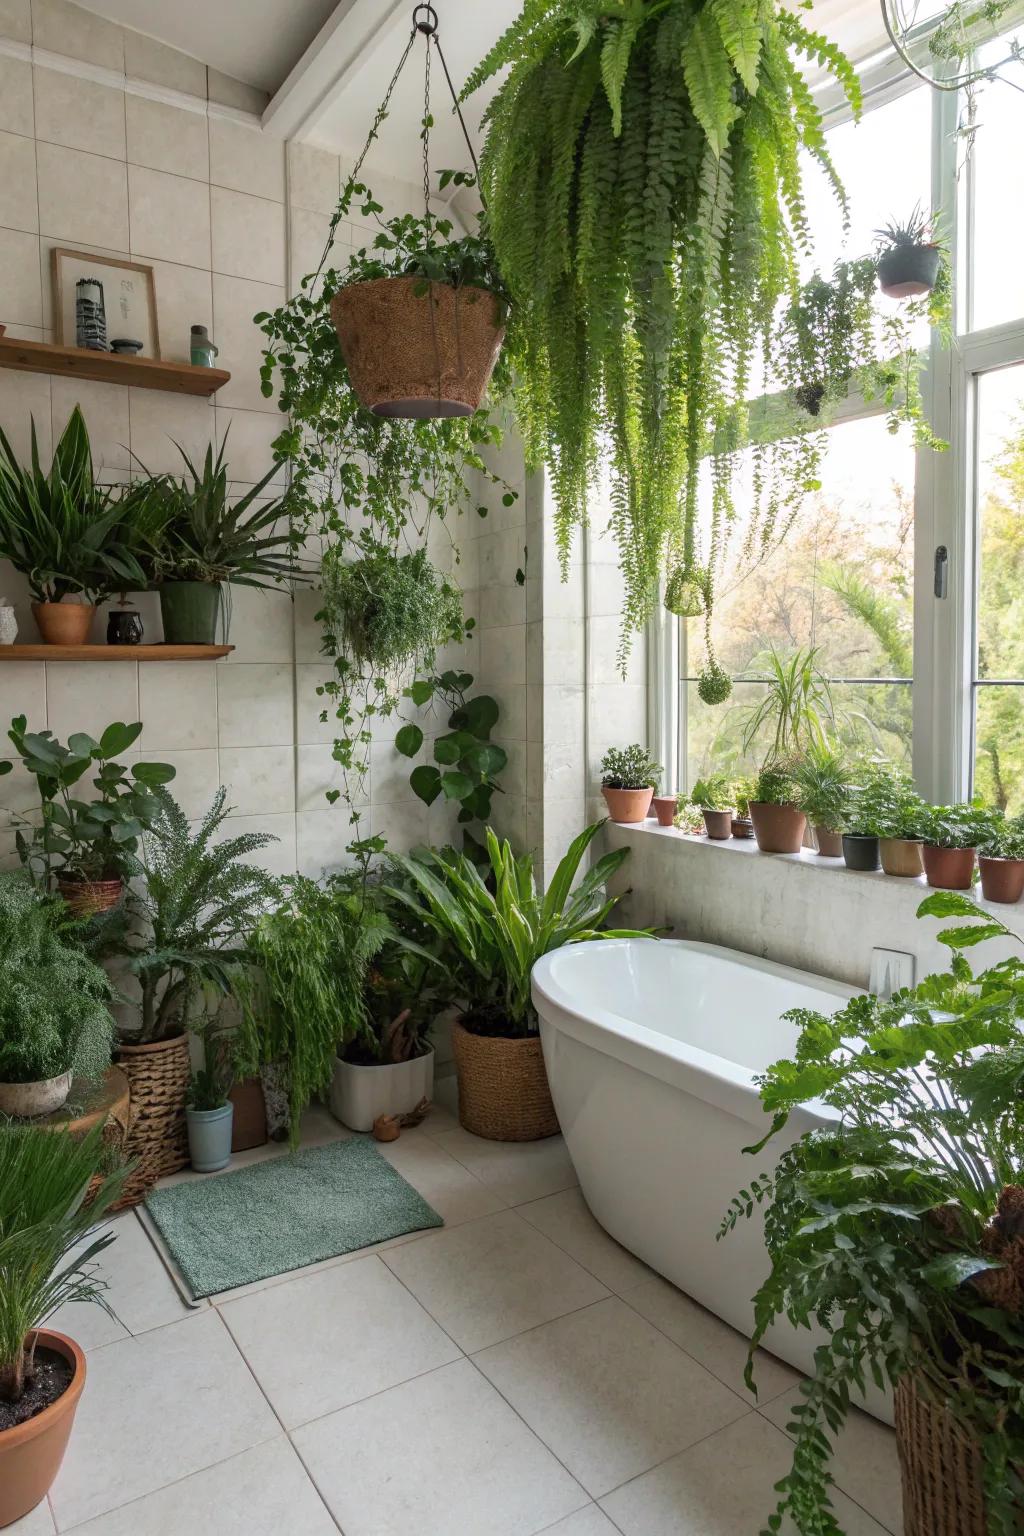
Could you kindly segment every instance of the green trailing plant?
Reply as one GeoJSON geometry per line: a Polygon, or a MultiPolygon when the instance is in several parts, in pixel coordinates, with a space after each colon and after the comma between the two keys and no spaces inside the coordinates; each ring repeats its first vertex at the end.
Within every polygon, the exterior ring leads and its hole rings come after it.
{"type": "Polygon", "coordinates": [[[781,1498],[767,1529],[778,1531],[787,1516],[800,1536],[841,1536],[831,1499],[831,1452],[854,1399],[871,1380],[880,1388],[910,1377],[917,1391],[952,1415],[978,1445],[983,1464],[987,1528],[992,1536],[1012,1536],[1024,1507],[1024,1385],[1019,1368],[1024,1341],[1024,962],[1013,957],[974,975],[961,951],[988,939],[1018,937],[962,895],[943,891],[924,900],[917,914],[958,920],[937,937],[953,951],[951,968],[888,1000],[858,996],[832,1017],[798,1008],[785,1016],[800,1031],[794,1057],[776,1062],[759,1080],[762,1105],[773,1120],[769,1136],[748,1151],[757,1156],[807,1100],[823,1101],[836,1117],[784,1149],[772,1173],[759,1175],[734,1199],[719,1236],[762,1205],[772,1272],[754,1297],[755,1329],[746,1380],[752,1388],[753,1352],[777,1318],[822,1329],[811,1378],[804,1382],[788,1428],[795,1441],[791,1471],[776,1485],[781,1498]]]}
{"type": "Polygon", "coordinates": [[[176,769],[167,763],[135,762],[129,770],[114,759],[132,746],[142,732],[142,723],[112,722],[97,741],[84,733],[73,733],[65,747],[49,731],[29,732],[24,715],[12,720],[9,736],[27,772],[35,778],[40,796],[40,826],[23,820],[16,833],[16,848],[25,867],[48,888],[52,876],[84,881],[120,878],[131,869],[140,838],[160,811],[156,792],[175,778],[176,769]],[[79,798],[72,792],[95,767],[91,784],[96,794],[89,800],[79,798]]]}
{"type": "Polygon", "coordinates": [[[375,673],[390,672],[401,674],[410,664],[429,663],[440,645],[462,639],[464,630],[461,593],[434,570],[423,548],[397,557],[387,548],[348,563],[334,547],[324,557],[321,573],[322,599],[321,621],[334,638],[339,655],[344,650],[354,668],[366,667],[375,673]]]}
{"type": "MultiPolygon", "coordinates": [[[[340,286],[387,278],[411,276],[423,280],[417,291],[426,297],[430,284],[437,283],[458,289],[470,287],[481,288],[494,294],[500,300],[500,318],[507,323],[510,297],[484,226],[477,232],[453,238],[453,222],[427,211],[423,218],[408,212],[382,222],[371,244],[359,248],[350,259],[340,286]]],[[[471,188],[476,178],[462,171],[441,171],[438,190],[445,191],[449,186],[471,188]]],[[[346,214],[355,200],[364,197],[369,205],[363,213],[379,214],[382,210],[364,184],[352,183],[346,214]]]]}
{"type": "Polygon", "coordinates": [[[754,779],[748,803],[766,804],[771,805],[794,805],[797,801],[798,789],[792,765],[776,762],[766,764],[754,779]]]}
{"type": "Polygon", "coordinates": [[[794,763],[792,771],[796,803],[814,827],[837,833],[843,827],[853,788],[850,762],[843,747],[831,737],[812,740],[801,757],[794,763]]]}
{"type": "Polygon", "coordinates": [[[64,1131],[9,1127],[0,1129],[0,1338],[0,1401],[17,1405],[35,1373],[36,1332],[65,1304],[96,1301],[110,1311],[104,1298],[106,1282],[97,1274],[94,1261],[114,1240],[115,1232],[95,1230],[123,1186],[124,1171],[119,1169],[103,1177],[86,1205],[82,1200],[90,1181],[106,1164],[102,1125],[80,1138],[64,1131]]]}
{"type": "MultiPolygon", "coordinates": [[[[467,81],[466,94],[502,76],[486,114],[480,178],[495,250],[518,320],[505,345],[519,377],[519,416],[531,463],[547,462],[556,503],[556,538],[566,563],[574,528],[585,522],[593,477],[610,443],[613,521],[625,582],[623,650],[655,609],[666,563],[707,588],[706,623],[710,632],[714,578],[733,511],[731,484],[736,458],[747,443],[746,405],[755,366],[771,353],[776,307],[797,291],[797,255],[811,244],[802,188],[803,154],[823,169],[842,205],[844,197],[826,148],[822,118],[797,60],[802,57],[833,74],[856,112],[861,101],[854,71],[839,51],[780,4],[724,6],[712,0],[615,0],[531,0],[467,81]],[[712,527],[706,548],[699,548],[697,507],[701,462],[712,454],[712,527]]],[[[814,477],[807,443],[799,436],[753,447],[762,537],[773,540],[814,477]]]]}
{"type": "Polygon", "coordinates": [[[646,749],[639,744],[634,744],[624,749],[612,748],[605,753],[600,766],[602,788],[634,790],[657,787],[662,770],[662,766],[653,761],[646,749]]]}
{"type": "Polygon", "coordinates": [[[697,780],[690,792],[690,800],[697,808],[715,811],[733,810],[736,806],[736,791],[734,783],[724,774],[715,774],[697,780]]]}
{"type": "Polygon", "coordinates": [[[701,701],[710,706],[721,704],[728,699],[732,691],[732,680],[716,660],[712,658],[704,664],[698,677],[697,692],[701,701]]]}
{"type": "Polygon", "coordinates": [[[92,604],[110,593],[146,586],[146,578],[137,556],[134,522],[141,494],[137,489],[102,486],[96,483],[87,429],[80,409],[76,405],[56,446],[48,475],[41,468],[35,424],[32,420],[30,466],[21,466],[8,439],[0,429],[0,558],[6,558],[26,577],[33,602],[58,602],[73,594],[92,604]]]}
{"type": "Polygon", "coordinates": [[[530,989],[531,968],[543,955],[566,944],[620,937],[646,936],[649,931],[607,929],[603,926],[619,898],[606,896],[604,886],[629,855],[625,848],[604,855],[575,883],[583,858],[603,823],[592,824],[574,840],[555,871],[543,896],[537,892],[530,855],[515,856],[508,841],[499,842],[491,827],[485,832],[489,864],[485,877],[469,858],[449,850],[395,860],[408,886],[388,885],[389,896],[401,903],[440,941],[439,962],[445,973],[448,998],[463,1005],[462,1023],[472,1032],[513,1038],[536,1032],[538,1026],[530,989]]]}
{"type": "Polygon", "coordinates": [[[766,689],[763,697],[747,711],[743,724],[742,751],[745,757],[756,746],[767,740],[766,763],[782,758],[798,756],[814,744],[823,742],[835,724],[835,711],[830,686],[818,666],[819,649],[815,647],[799,648],[787,657],[772,645],[768,650],[766,689]]]}
{"type": "MultiPolygon", "coordinates": [[[[428,806],[443,794],[448,802],[459,803],[458,823],[464,826],[464,850],[479,861],[484,856],[481,845],[468,828],[473,822],[488,822],[494,793],[502,791],[496,777],[507,765],[507,752],[491,740],[491,734],[498,721],[500,712],[496,699],[486,694],[467,696],[473,682],[472,674],[449,670],[440,675],[416,681],[409,692],[418,706],[437,703],[447,715],[448,732],[433,738],[435,764],[419,764],[410,774],[411,789],[428,806]]],[[[396,733],[395,748],[406,757],[413,758],[421,751],[424,739],[422,727],[409,721],[396,733]]]]}
{"type": "Polygon", "coordinates": [[[98,1080],[110,1064],[114,1024],[108,1006],[113,993],[107,975],[83,954],[78,942],[78,924],[72,920],[64,903],[42,895],[21,873],[0,873],[0,1082],[26,1083],[46,1080],[71,1072],[77,1080],[98,1080]]]}
{"type": "Polygon", "coordinates": [[[972,804],[955,804],[947,806],[925,806],[922,815],[921,829],[924,842],[936,847],[951,849],[975,849],[988,836],[997,819],[997,814],[990,809],[972,804]]]}

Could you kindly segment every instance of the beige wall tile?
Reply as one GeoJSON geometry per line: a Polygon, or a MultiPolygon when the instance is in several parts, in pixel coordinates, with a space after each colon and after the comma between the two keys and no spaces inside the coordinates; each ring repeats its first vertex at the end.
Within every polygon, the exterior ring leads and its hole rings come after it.
{"type": "Polygon", "coordinates": [[[219,730],[220,747],[288,745],[294,738],[292,667],[282,664],[245,664],[217,667],[219,730]]]}
{"type": "Polygon", "coordinates": [[[215,748],[217,744],[217,685],[215,664],[203,662],[141,662],[139,666],[139,708],[144,727],[143,742],[146,751],[215,748]]]}
{"type": "Polygon", "coordinates": [[[135,468],[142,466],[151,474],[169,473],[180,474],[184,466],[177,445],[195,462],[202,459],[215,434],[213,408],[205,398],[179,396],[158,391],[131,388],[128,392],[131,424],[131,449],[137,460],[135,468]]]}
{"type": "Polygon", "coordinates": [[[219,756],[221,782],[228,787],[228,801],[237,815],[261,815],[295,811],[295,776],[293,747],[289,745],[234,748],[221,748],[219,756]]]}
{"type": "Polygon", "coordinates": [[[327,806],[320,809],[303,811],[295,816],[297,840],[297,867],[300,872],[315,880],[324,873],[350,866],[353,860],[345,851],[346,847],[355,837],[369,835],[368,816],[364,817],[361,828],[349,824],[348,810],[340,804],[333,807],[327,806]]]}
{"type": "Polygon", "coordinates": [[[141,33],[126,29],[123,34],[125,73],[129,78],[147,81],[202,98],[206,98],[206,66],[197,59],[141,33]]]}
{"type": "Polygon", "coordinates": [[[314,664],[299,664],[296,668],[296,741],[302,747],[334,742],[337,729],[334,717],[335,705],[332,699],[318,695],[316,688],[335,677],[334,668],[328,663],[314,664]],[[320,720],[321,713],[326,713],[328,719],[320,720]]]}
{"type": "MultiPolygon", "coordinates": [[[[289,265],[288,278],[291,293],[300,293],[302,279],[319,271],[329,232],[330,219],[327,213],[292,207],[289,213],[289,265]]],[[[347,238],[347,227],[339,226],[327,257],[326,269],[333,267],[343,269],[347,264],[352,251],[347,238]]],[[[318,283],[305,291],[314,293],[319,288],[318,283]]]]}
{"type": "Polygon", "coordinates": [[[210,160],[210,180],[219,186],[283,202],[285,193],[284,142],[263,132],[260,128],[213,115],[209,120],[210,160]]]}
{"type": "Polygon", "coordinates": [[[301,745],[295,749],[297,793],[296,809],[300,812],[318,812],[332,809],[325,798],[328,791],[342,786],[342,775],[340,767],[333,758],[331,746],[327,744],[301,745]]]}
{"type": "Polygon", "coordinates": [[[335,208],[340,194],[340,162],[337,156],[313,146],[292,141],[287,145],[288,201],[294,207],[331,214],[335,208]]]}
{"type": "Polygon", "coordinates": [[[84,244],[122,251],[128,251],[128,191],[125,165],[108,158],[46,143],[37,143],[40,230],[45,235],[57,237],[74,246],[84,244]]]}
{"type": "Polygon", "coordinates": [[[266,399],[261,395],[259,374],[265,337],[252,322],[254,313],[276,309],[284,302],[284,287],[252,282],[215,273],[213,279],[214,336],[220,350],[219,365],[232,373],[232,380],[217,393],[217,404],[278,413],[275,398],[266,399]]]}
{"type": "MultiPolygon", "coordinates": [[[[22,373],[0,368],[0,422],[19,460],[27,460],[30,452],[30,428],[33,420],[35,424],[40,459],[47,471],[52,453],[51,422],[51,378],[47,375],[22,373]]],[[[3,270],[3,234],[0,230],[0,270],[3,270]]]]}
{"type": "Polygon", "coordinates": [[[32,42],[32,29],[30,0],[0,0],[0,37],[6,38],[28,44],[32,42]]]}
{"type": "Polygon", "coordinates": [[[125,98],[127,134],[127,159],[133,164],[202,181],[209,180],[208,124],[205,115],[128,93],[125,98]]]}
{"type": "Polygon", "coordinates": [[[262,114],[270,100],[267,93],[210,67],[207,72],[207,85],[209,100],[213,102],[258,115],[262,114]]]}
{"type": "MultiPolygon", "coordinates": [[[[34,133],[33,93],[32,86],[32,68],[27,60],[0,56],[0,129],[32,137],[34,133]]],[[[0,36],[4,35],[2,28],[2,0],[0,0],[0,36]]]]}
{"type": "Polygon", "coordinates": [[[98,738],[107,725],[115,721],[132,723],[138,720],[138,665],[131,663],[73,662],[46,662],[46,687],[48,728],[64,743],[72,733],[82,731],[98,738]]]}
{"type": "Polygon", "coordinates": [[[98,475],[104,470],[127,470],[131,464],[129,449],[129,391],[118,385],[54,376],[51,382],[51,413],[54,443],[58,440],[76,404],[80,405],[88,428],[94,465],[98,475]]]}
{"type": "Polygon", "coordinates": [[[0,288],[0,317],[3,321],[37,326],[42,323],[42,300],[39,265],[39,240],[35,234],[0,228],[0,270],[3,274],[3,282],[0,288]]]}
{"type": "Polygon", "coordinates": [[[293,603],[295,656],[298,662],[323,665],[322,641],[322,629],[315,616],[319,612],[322,599],[320,590],[310,587],[301,587],[296,590],[293,603]]]}
{"type": "Polygon", "coordinates": [[[235,648],[224,664],[232,665],[249,662],[291,662],[293,653],[292,597],[287,591],[265,591],[240,586],[231,588],[231,617],[229,639],[235,648]]]}
{"type": "MultiPolygon", "coordinates": [[[[46,729],[45,689],[44,662],[5,662],[0,669],[0,730],[4,733],[0,738],[6,748],[10,747],[6,735],[10,720],[20,715],[26,715],[29,730],[46,729]]],[[[0,577],[0,591],[9,596],[9,584],[0,577]]]]}
{"type": "Polygon", "coordinates": [[[155,749],[151,746],[147,749],[154,759],[172,765],[176,770],[176,775],[168,788],[189,819],[200,819],[210,806],[220,781],[218,754],[215,749],[181,750],[155,749]]]}
{"type": "Polygon", "coordinates": [[[278,876],[290,875],[296,869],[296,841],[295,818],[290,812],[266,815],[232,816],[223,824],[218,841],[222,842],[230,838],[251,833],[266,833],[275,840],[248,857],[247,862],[261,867],[278,876]]]}
{"type": "Polygon", "coordinates": [[[35,145],[32,139],[8,132],[0,132],[0,226],[20,231],[36,233],[38,229],[38,208],[36,178],[35,145]]]}
{"type": "Polygon", "coordinates": [[[493,685],[524,685],[526,681],[526,626],[519,625],[505,628],[485,630],[480,633],[480,677],[493,685]]]}
{"type": "Polygon", "coordinates": [[[212,231],[212,265],[215,272],[270,284],[283,284],[285,280],[285,225],[283,204],[212,185],[210,192],[212,231]]]}
{"type": "Polygon", "coordinates": [[[123,29],[67,0],[32,0],[33,41],[36,47],[102,66],[120,72],[124,69],[123,29]]]}
{"type": "MultiPolygon", "coordinates": [[[[272,444],[282,429],[282,419],[263,411],[241,410],[218,405],[216,411],[218,444],[224,444],[230,480],[249,486],[261,480],[273,467],[272,444]]],[[[280,493],[286,482],[286,471],[282,464],[266,489],[271,497],[280,493]]]]}
{"type": "Polygon", "coordinates": [[[140,256],[152,256],[194,267],[208,267],[210,260],[210,213],[208,187],[202,182],[130,164],[128,168],[128,186],[132,254],[140,256]]]}
{"type": "Polygon", "coordinates": [[[212,283],[210,271],[169,262],[153,260],[161,351],[163,360],[186,362],[190,361],[190,331],[193,324],[205,325],[213,335],[212,283]]]}
{"type": "Polygon", "coordinates": [[[36,135],[41,140],[117,159],[125,159],[125,95],[122,90],[58,71],[36,67],[34,73],[36,135]]]}

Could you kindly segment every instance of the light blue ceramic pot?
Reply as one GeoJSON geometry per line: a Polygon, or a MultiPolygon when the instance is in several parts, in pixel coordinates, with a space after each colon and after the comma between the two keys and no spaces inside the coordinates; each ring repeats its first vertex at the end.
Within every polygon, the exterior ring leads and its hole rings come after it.
{"type": "Polygon", "coordinates": [[[190,1108],[186,1110],[190,1157],[193,1168],[200,1172],[212,1172],[221,1170],[230,1163],[233,1119],[233,1105],[229,1104],[214,1110],[197,1110],[190,1108]]]}

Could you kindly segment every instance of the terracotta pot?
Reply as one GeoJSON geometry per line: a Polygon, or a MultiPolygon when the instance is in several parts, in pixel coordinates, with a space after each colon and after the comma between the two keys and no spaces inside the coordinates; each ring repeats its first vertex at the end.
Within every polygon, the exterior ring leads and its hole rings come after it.
{"type": "Polygon", "coordinates": [[[469,285],[457,288],[411,276],[379,279],[347,285],[334,296],[329,307],[352,385],[362,405],[384,417],[432,418],[469,416],[479,407],[501,348],[505,329],[497,296],[484,289],[469,285]]]}
{"type": "Polygon", "coordinates": [[[822,857],[839,858],[843,856],[843,842],[842,833],[822,826],[817,826],[813,828],[817,853],[822,857]]]}
{"type": "Polygon", "coordinates": [[[731,838],[732,834],[733,810],[714,810],[702,807],[702,811],[708,838],[714,840],[725,840],[731,838]]]}
{"type": "Polygon", "coordinates": [[[731,824],[732,837],[735,839],[751,839],[754,835],[752,822],[749,818],[733,816],[731,824]]]}
{"type": "Polygon", "coordinates": [[[77,915],[87,917],[110,911],[117,906],[123,894],[124,884],[121,878],[94,881],[58,876],[56,882],[61,895],[69,909],[77,915]]]}
{"type": "Polygon", "coordinates": [[[72,1074],[68,1072],[49,1079],[25,1083],[0,1083],[0,1114],[18,1118],[33,1118],[52,1113],[66,1101],[71,1088],[72,1074]]]}
{"type": "Polygon", "coordinates": [[[1024,892],[1024,860],[979,855],[979,862],[982,894],[987,900],[1003,903],[1016,903],[1024,892]]]}
{"type": "Polygon", "coordinates": [[[749,807],[755,836],[760,850],[767,853],[797,853],[801,850],[807,818],[794,804],[781,805],[751,801],[749,807]]]}
{"type": "Polygon", "coordinates": [[[653,796],[652,803],[659,825],[665,827],[673,826],[678,807],[677,797],[673,795],[653,796]]]}
{"type": "Polygon", "coordinates": [[[502,1141],[531,1141],[558,1134],[559,1124],[550,1092],[539,1034],[513,1038],[483,1036],[467,1031],[457,1019],[452,1026],[452,1044],[458,1082],[459,1120],[464,1129],[483,1138],[502,1141]]]}
{"type": "Polygon", "coordinates": [[[896,838],[881,838],[880,843],[880,855],[883,870],[887,875],[906,878],[917,878],[923,874],[922,844],[919,840],[896,838]]]}
{"type": "Polygon", "coordinates": [[[975,849],[946,848],[924,843],[922,849],[924,872],[930,886],[937,889],[968,890],[972,888],[975,862],[975,849]]]}
{"type": "Polygon", "coordinates": [[[843,856],[848,869],[863,872],[874,872],[880,868],[879,847],[879,839],[875,836],[843,833],[842,838],[843,856]]]}
{"type": "Polygon", "coordinates": [[[52,1403],[27,1421],[0,1432],[0,1527],[6,1527],[26,1515],[44,1500],[61,1466],[86,1377],[86,1359],[79,1346],[65,1335],[41,1328],[37,1333],[38,1345],[60,1354],[72,1365],[73,1375],[67,1390],[52,1403]]]}
{"type": "Polygon", "coordinates": [[[240,1081],[233,1086],[228,1096],[234,1110],[231,1147],[232,1153],[267,1144],[268,1136],[266,1109],[261,1078],[257,1076],[240,1081]]]}
{"type": "Polygon", "coordinates": [[[52,603],[32,603],[32,612],[44,643],[57,646],[83,645],[87,642],[96,606],[90,604],[66,602],[52,603]]]}
{"type": "Polygon", "coordinates": [[[647,818],[653,797],[653,788],[635,789],[616,789],[604,787],[602,791],[611,819],[617,823],[630,824],[642,822],[647,818]]]}

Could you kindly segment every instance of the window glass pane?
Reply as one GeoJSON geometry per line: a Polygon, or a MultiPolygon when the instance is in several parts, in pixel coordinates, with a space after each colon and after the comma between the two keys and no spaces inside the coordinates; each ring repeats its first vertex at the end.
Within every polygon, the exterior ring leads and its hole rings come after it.
{"type": "Polygon", "coordinates": [[[976,716],[975,733],[974,793],[982,798],[986,804],[999,806],[1014,816],[1024,813],[1024,688],[1009,686],[986,686],[975,689],[976,716]]]}
{"type": "MultiPolygon", "coordinates": [[[[1024,263],[1021,259],[1021,242],[1024,237],[1024,188],[1019,155],[1024,138],[1024,94],[998,80],[985,87],[979,97],[979,127],[970,162],[974,208],[972,259],[972,327],[982,328],[1024,316],[1024,263]]],[[[1008,42],[1005,38],[985,47],[978,58],[988,65],[1007,56],[1008,42]]]]}

